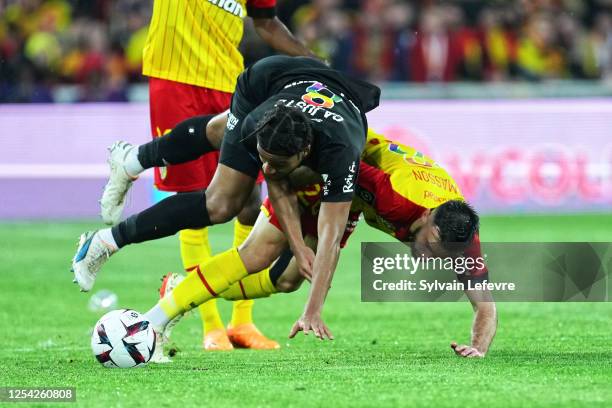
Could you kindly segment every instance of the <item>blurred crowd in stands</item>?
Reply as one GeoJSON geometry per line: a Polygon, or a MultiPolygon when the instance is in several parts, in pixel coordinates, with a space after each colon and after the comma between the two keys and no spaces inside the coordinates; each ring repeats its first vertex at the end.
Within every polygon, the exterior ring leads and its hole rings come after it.
{"type": "MultiPolygon", "coordinates": [[[[562,79],[604,79],[612,77],[612,0],[463,0],[447,1],[425,0],[278,0],[278,16],[319,55],[336,68],[356,76],[379,82],[388,81],[421,83],[459,81],[498,81],[562,79]]],[[[0,102],[51,102],[54,98],[53,89],[59,85],[75,85],[78,101],[124,101],[128,99],[129,84],[147,82],[140,73],[141,55],[154,0],[0,0],[0,102]]],[[[247,26],[243,47],[247,64],[270,53],[247,26]]]]}

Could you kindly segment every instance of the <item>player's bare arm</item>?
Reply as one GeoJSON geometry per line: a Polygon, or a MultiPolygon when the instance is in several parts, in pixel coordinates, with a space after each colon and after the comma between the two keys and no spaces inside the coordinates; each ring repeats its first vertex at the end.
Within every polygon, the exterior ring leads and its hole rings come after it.
{"type": "Polygon", "coordinates": [[[318,221],[319,241],[313,267],[312,283],[308,300],[302,315],[291,329],[290,338],[294,337],[299,330],[307,334],[312,330],[316,337],[320,339],[333,339],[333,335],[322,320],[322,310],[337,264],[341,247],[340,244],[346,225],[350,208],[351,202],[323,202],[321,206],[318,221]]]}
{"type": "Polygon", "coordinates": [[[287,238],[290,247],[296,259],[300,274],[309,278],[312,274],[312,265],[315,257],[313,251],[305,245],[300,222],[300,213],[296,194],[289,184],[288,179],[274,180],[267,180],[268,190],[270,199],[277,213],[279,221],[287,238]]]}
{"type": "Polygon", "coordinates": [[[289,29],[276,17],[271,18],[254,18],[253,20],[255,29],[257,33],[269,46],[282,53],[293,56],[307,56],[317,58],[315,54],[293,35],[289,29]]]}
{"type": "Polygon", "coordinates": [[[464,291],[470,301],[474,310],[474,317],[471,334],[471,345],[459,345],[455,342],[451,342],[451,347],[458,356],[470,358],[479,357],[481,358],[485,356],[491,344],[496,332],[497,324],[497,317],[496,306],[489,291],[464,291]]]}

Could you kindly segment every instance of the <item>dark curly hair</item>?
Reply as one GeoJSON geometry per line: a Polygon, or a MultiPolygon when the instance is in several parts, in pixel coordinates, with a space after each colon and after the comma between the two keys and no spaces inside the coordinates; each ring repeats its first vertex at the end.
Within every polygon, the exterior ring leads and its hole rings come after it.
{"type": "Polygon", "coordinates": [[[302,111],[282,105],[278,105],[266,112],[253,131],[261,148],[272,154],[287,156],[292,156],[303,150],[313,142],[313,134],[311,122],[302,111]]]}
{"type": "Polygon", "coordinates": [[[472,242],[479,227],[479,217],[474,209],[468,203],[461,200],[450,200],[437,207],[434,216],[434,224],[438,227],[440,234],[440,240],[443,247],[452,251],[465,249],[472,242]]]}

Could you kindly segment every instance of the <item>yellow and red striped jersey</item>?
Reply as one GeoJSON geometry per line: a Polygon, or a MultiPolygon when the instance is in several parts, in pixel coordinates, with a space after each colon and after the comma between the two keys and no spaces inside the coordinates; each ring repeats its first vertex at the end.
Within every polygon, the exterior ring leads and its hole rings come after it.
{"type": "MultiPolygon", "coordinates": [[[[352,204],[342,242],[344,243],[353,231],[361,213],[368,225],[404,242],[409,242],[415,239],[411,226],[428,210],[435,208],[450,200],[465,200],[452,176],[434,161],[411,147],[390,140],[368,128],[367,141],[361,156],[356,192],[352,204]]],[[[299,189],[296,193],[302,209],[302,232],[307,235],[317,236],[318,215],[320,211],[322,184],[315,184],[299,189]]],[[[472,242],[464,252],[465,256],[476,258],[482,256],[479,233],[476,233],[472,242]]],[[[281,227],[267,198],[262,208],[272,224],[281,227]]],[[[475,265],[469,272],[470,276],[485,279],[488,272],[487,268],[475,265]]]]}
{"type": "Polygon", "coordinates": [[[226,92],[234,92],[236,79],[243,69],[243,59],[238,49],[243,33],[243,19],[247,14],[252,17],[274,17],[276,0],[155,0],[146,43],[143,52],[143,74],[149,76],[226,92]]]}
{"type": "Polygon", "coordinates": [[[409,227],[425,210],[434,208],[445,202],[456,199],[463,200],[463,196],[458,186],[448,172],[434,161],[411,147],[391,141],[369,129],[366,144],[361,156],[360,174],[358,180],[359,188],[353,203],[353,209],[363,212],[366,222],[376,228],[402,239],[409,235],[409,227]]]}

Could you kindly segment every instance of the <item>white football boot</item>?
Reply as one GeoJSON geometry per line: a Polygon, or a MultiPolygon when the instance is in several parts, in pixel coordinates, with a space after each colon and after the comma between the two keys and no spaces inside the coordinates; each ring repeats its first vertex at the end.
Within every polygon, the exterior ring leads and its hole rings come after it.
{"type": "Polygon", "coordinates": [[[133,177],[128,174],[125,169],[125,160],[130,151],[136,147],[127,142],[122,141],[118,141],[108,148],[110,155],[108,161],[110,172],[109,178],[100,201],[101,215],[103,222],[109,225],[116,225],[120,220],[125,204],[125,198],[133,182],[138,177],[133,177]]]}
{"type": "Polygon", "coordinates": [[[101,267],[107,260],[117,249],[103,241],[100,237],[98,231],[90,231],[81,235],[75,256],[72,261],[72,267],[71,269],[74,274],[74,278],[73,282],[78,284],[83,292],[90,291],[95,282],[96,276],[101,267]]]}
{"type": "MultiPolygon", "coordinates": [[[[151,362],[161,364],[172,362],[170,358],[164,354],[164,347],[168,344],[172,330],[184,315],[179,315],[172,320],[158,333],[156,330],[156,348],[150,360],[151,362]]],[[[184,278],[184,276],[174,273],[169,273],[162,278],[162,285],[160,289],[160,298],[162,298],[171,292],[184,278]]]]}

